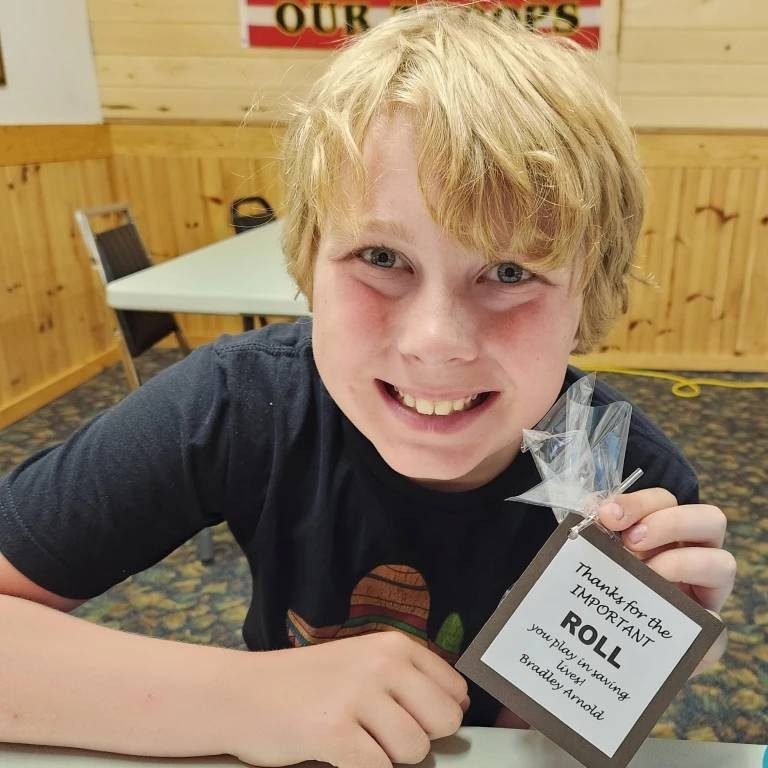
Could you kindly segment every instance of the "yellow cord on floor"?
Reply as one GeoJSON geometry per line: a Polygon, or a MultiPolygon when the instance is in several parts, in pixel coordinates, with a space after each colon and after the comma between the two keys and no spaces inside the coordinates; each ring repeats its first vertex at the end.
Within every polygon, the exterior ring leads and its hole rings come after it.
{"type": "Polygon", "coordinates": [[[668,380],[674,382],[671,388],[672,393],[677,397],[686,398],[700,397],[702,386],[709,386],[736,389],[768,389],[768,382],[752,381],[743,382],[709,378],[688,378],[678,374],[643,370],[618,368],[607,366],[584,366],[590,371],[610,373],[668,380]]]}

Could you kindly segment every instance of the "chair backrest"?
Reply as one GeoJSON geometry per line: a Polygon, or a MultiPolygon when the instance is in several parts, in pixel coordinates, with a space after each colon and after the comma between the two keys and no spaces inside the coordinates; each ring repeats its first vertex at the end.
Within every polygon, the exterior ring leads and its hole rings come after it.
{"type": "MultiPolygon", "coordinates": [[[[99,274],[104,284],[151,266],[151,260],[134,222],[128,205],[122,203],[91,209],[83,209],[75,211],[75,218],[84,240],[94,267],[99,274]],[[90,218],[107,214],[115,214],[128,221],[123,224],[95,234],[92,228],[90,218]]],[[[126,310],[114,310],[124,338],[131,355],[137,357],[167,335],[178,330],[174,316],[170,313],[126,310]]]]}
{"type": "Polygon", "coordinates": [[[135,273],[151,266],[151,262],[133,221],[119,226],[94,235],[96,245],[107,282],[135,273]]]}
{"type": "Polygon", "coordinates": [[[273,221],[276,217],[274,210],[264,198],[259,196],[250,196],[234,200],[231,206],[231,222],[236,234],[262,225],[273,221]],[[254,203],[258,204],[263,210],[256,212],[244,213],[239,209],[254,203]]]}

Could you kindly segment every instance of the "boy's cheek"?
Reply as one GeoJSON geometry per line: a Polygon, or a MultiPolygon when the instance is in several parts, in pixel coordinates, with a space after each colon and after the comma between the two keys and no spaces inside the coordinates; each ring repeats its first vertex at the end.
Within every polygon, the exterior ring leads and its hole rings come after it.
{"type": "Polygon", "coordinates": [[[579,306],[573,302],[563,301],[550,295],[541,297],[503,313],[494,313],[485,318],[484,334],[487,339],[492,339],[506,350],[505,358],[511,353],[525,356],[526,360],[536,361],[546,358],[557,358],[561,353],[567,356],[573,344],[579,320],[579,306]]]}
{"type": "Polygon", "coordinates": [[[383,295],[381,287],[369,285],[348,274],[330,275],[325,284],[321,284],[315,294],[315,307],[316,323],[323,325],[326,319],[334,323],[344,323],[344,334],[370,333],[374,331],[382,331],[386,326],[386,322],[392,313],[392,297],[383,295]]]}

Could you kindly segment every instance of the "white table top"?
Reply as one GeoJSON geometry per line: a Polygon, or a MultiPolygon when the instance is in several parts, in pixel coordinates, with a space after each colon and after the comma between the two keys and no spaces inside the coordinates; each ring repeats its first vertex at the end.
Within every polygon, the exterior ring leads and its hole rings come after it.
{"type": "MultiPolygon", "coordinates": [[[[454,736],[434,743],[432,753],[420,764],[421,768],[580,768],[581,764],[558,748],[538,732],[483,728],[463,728],[454,736]]],[[[221,757],[166,759],[139,758],[76,750],[6,744],[0,743],[0,765],[4,768],[190,768],[196,764],[214,768],[230,768],[243,765],[233,758],[221,757]]],[[[648,739],[630,764],[630,768],[767,768],[766,746],[648,739]]],[[[302,763],[303,768],[321,765],[316,763],[302,763]]]]}
{"type": "Polygon", "coordinates": [[[106,287],[107,304],[117,309],[152,310],[211,314],[276,315],[299,316],[309,314],[306,302],[285,270],[281,245],[282,223],[275,221],[111,282],[106,287]]]}

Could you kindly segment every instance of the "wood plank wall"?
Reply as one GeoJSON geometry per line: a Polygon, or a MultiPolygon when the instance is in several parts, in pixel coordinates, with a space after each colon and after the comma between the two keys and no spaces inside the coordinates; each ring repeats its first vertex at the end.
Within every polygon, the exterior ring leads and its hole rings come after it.
{"type": "Polygon", "coordinates": [[[640,134],[640,148],[649,183],[649,208],[635,261],[641,274],[654,276],[657,288],[636,283],[631,290],[629,311],[616,325],[596,353],[581,359],[580,363],[691,370],[768,370],[768,178],[768,135],[640,134]]]}
{"type": "MultiPolygon", "coordinates": [[[[140,228],[154,261],[158,262],[234,235],[230,220],[230,206],[234,199],[251,195],[261,195],[279,212],[282,202],[277,157],[282,131],[278,128],[260,127],[240,128],[224,126],[214,127],[113,125],[112,130],[113,150],[112,167],[116,193],[121,198],[131,202],[140,228]]],[[[242,328],[241,318],[198,315],[177,315],[191,345],[203,343],[224,332],[239,332],[242,328]]]]}
{"type": "MultiPolygon", "coordinates": [[[[292,97],[302,96],[328,61],[328,51],[241,48],[237,0],[88,0],[96,67],[104,113],[109,120],[207,121],[239,122],[254,104],[252,118],[265,122],[284,119],[292,97]]],[[[768,3],[750,0],[603,0],[604,24],[601,72],[629,120],[637,128],[715,129],[764,130],[768,123],[768,46],[764,45],[768,28],[768,3]]]]}
{"type": "MultiPolygon", "coordinates": [[[[231,235],[228,203],[237,196],[263,193],[279,210],[282,200],[276,157],[281,131],[267,127],[116,125],[104,127],[0,128],[0,262],[0,427],[20,417],[116,360],[103,293],[73,226],[72,210],[124,198],[131,203],[154,259],[160,261],[231,235]]],[[[629,313],[621,319],[596,354],[580,359],[579,363],[676,369],[768,371],[768,315],[764,309],[768,288],[768,144],[767,135],[640,134],[640,147],[649,178],[651,204],[636,262],[642,272],[655,275],[659,288],[633,285],[629,313]]],[[[241,328],[239,318],[186,315],[179,317],[192,342],[199,343],[241,328]]]]}
{"type": "Polygon", "coordinates": [[[111,147],[107,126],[47,127],[0,127],[0,426],[9,423],[79,384],[116,359],[110,322],[102,299],[100,286],[75,231],[72,210],[112,198],[114,193],[109,166],[111,147]]]}

